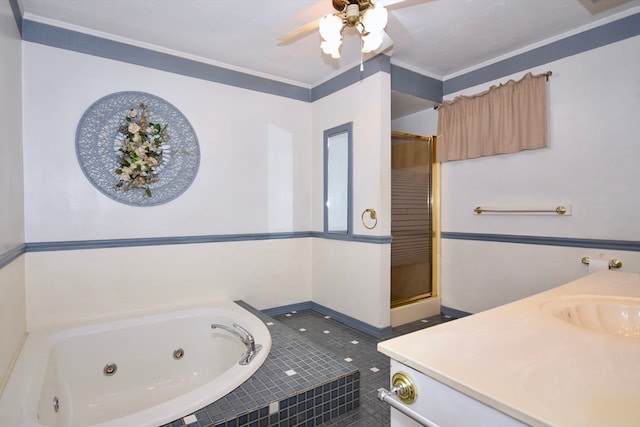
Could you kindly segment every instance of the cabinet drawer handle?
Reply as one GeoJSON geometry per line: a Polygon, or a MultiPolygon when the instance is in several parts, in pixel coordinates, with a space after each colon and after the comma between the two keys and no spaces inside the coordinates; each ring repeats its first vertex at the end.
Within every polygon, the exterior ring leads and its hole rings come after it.
{"type": "Polygon", "coordinates": [[[397,400],[393,397],[398,392],[389,391],[383,388],[378,388],[378,398],[382,401],[388,403],[392,407],[414,420],[420,424],[427,427],[439,427],[439,426],[416,412],[407,406],[403,404],[397,400]]]}

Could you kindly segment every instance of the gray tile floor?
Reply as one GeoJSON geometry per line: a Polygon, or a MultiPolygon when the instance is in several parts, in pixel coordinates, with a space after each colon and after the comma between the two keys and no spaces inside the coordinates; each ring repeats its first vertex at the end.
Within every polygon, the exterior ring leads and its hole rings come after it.
{"type": "MultiPolygon", "coordinates": [[[[342,416],[331,420],[323,425],[330,426],[373,426],[377,427],[390,426],[389,416],[390,410],[388,405],[378,400],[377,395],[377,389],[381,387],[389,388],[389,358],[376,350],[379,340],[312,310],[304,310],[275,316],[272,317],[301,334],[312,342],[323,347],[332,352],[341,359],[353,364],[360,369],[361,376],[360,407],[342,416]]],[[[393,329],[393,336],[397,336],[449,321],[454,319],[444,315],[439,315],[407,324],[393,329]]]]}

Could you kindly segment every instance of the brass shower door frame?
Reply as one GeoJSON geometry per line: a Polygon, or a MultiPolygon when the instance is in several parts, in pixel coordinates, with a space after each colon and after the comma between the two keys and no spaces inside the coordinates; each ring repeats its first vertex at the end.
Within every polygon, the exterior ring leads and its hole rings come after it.
{"type": "Polygon", "coordinates": [[[431,151],[430,162],[430,177],[431,185],[428,202],[431,209],[431,252],[430,256],[431,270],[431,292],[426,293],[399,300],[391,301],[391,308],[403,306],[411,303],[429,298],[437,297],[439,293],[440,259],[440,188],[441,170],[440,165],[436,160],[436,152],[437,136],[425,136],[391,130],[391,137],[397,137],[427,141],[430,145],[431,151]]]}

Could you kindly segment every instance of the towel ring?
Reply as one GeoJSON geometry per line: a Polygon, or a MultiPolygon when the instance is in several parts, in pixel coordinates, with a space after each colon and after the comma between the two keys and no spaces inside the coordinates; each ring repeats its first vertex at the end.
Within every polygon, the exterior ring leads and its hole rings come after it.
{"type": "Polygon", "coordinates": [[[374,208],[368,208],[363,211],[363,212],[361,216],[362,224],[363,222],[364,227],[368,229],[372,229],[376,227],[377,225],[377,214],[374,208]],[[372,226],[367,225],[365,221],[365,214],[369,212],[370,219],[374,220],[374,222],[372,226]]]}

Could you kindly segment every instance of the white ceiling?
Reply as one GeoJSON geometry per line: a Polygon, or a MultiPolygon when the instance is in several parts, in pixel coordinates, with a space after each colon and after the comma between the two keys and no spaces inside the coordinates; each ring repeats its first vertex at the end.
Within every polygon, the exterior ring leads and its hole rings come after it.
{"type": "MultiPolygon", "coordinates": [[[[360,62],[360,41],[353,29],[345,30],[341,59],[335,60],[320,52],[320,35],[314,30],[288,44],[279,44],[279,37],[334,10],[328,0],[19,0],[24,18],[56,25],[177,54],[204,61],[308,87],[313,87],[360,62]]],[[[583,27],[587,28],[597,22],[640,10],[640,0],[406,0],[389,6],[389,21],[386,30],[394,41],[394,47],[390,53],[393,63],[432,77],[449,77],[487,61],[583,27]],[[583,4],[610,7],[611,2],[614,6],[594,16],[583,4]]]]}

